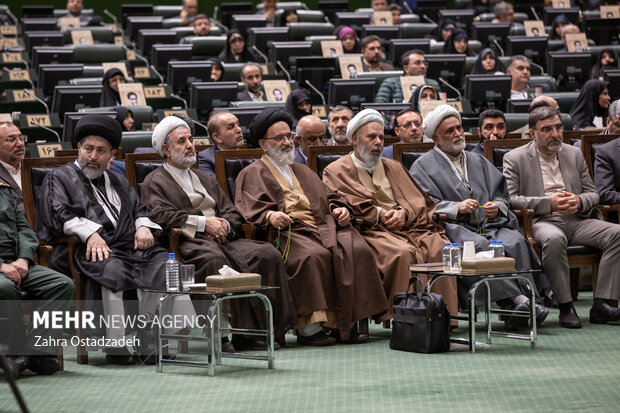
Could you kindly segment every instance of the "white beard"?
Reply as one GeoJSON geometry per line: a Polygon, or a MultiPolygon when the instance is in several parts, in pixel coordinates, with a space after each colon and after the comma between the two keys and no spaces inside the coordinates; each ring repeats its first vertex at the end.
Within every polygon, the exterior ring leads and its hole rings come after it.
{"type": "Polygon", "coordinates": [[[190,155],[189,157],[182,153],[177,152],[171,149],[170,153],[170,157],[173,163],[182,167],[186,168],[190,167],[195,164],[196,160],[196,156],[194,153],[191,157],[190,155]]]}
{"type": "Polygon", "coordinates": [[[380,161],[381,158],[381,154],[376,155],[372,154],[371,149],[361,143],[358,143],[357,147],[361,160],[365,163],[372,167],[376,167],[380,161]]]}
{"type": "Polygon", "coordinates": [[[268,154],[277,164],[282,165],[292,165],[295,159],[295,155],[294,150],[284,151],[269,144],[268,145],[268,154]]]}

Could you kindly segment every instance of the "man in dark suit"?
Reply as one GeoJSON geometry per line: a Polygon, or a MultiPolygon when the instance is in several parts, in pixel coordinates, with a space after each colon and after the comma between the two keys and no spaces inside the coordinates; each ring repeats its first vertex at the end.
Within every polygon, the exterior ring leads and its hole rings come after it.
{"type": "Polygon", "coordinates": [[[606,129],[601,134],[620,134],[620,99],[619,99],[612,102],[609,107],[608,111],[608,115],[606,119],[606,129]]]}
{"type": "Polygon", "coordinates": [[[325,146],[326,132],[325,126],[319,117],[313,115],[309,115],[300,119],[296,128],[297,138],[299,142],[299,146],[295,151],[295,161],[307,165],[308,160],[309,146],[325,146]]]}
{"type": "Polygon", "coordinates": [[[237,100],[242,101],[266,101],[265,93],[261,90],[262,76],[261,67],[255,63],[246,63],[241,70],[241,82],[245,84],[245,88],[244,91],[238,93],[237,100]]]}
{"type": "Polygon", "coordinates": [[[27,139],[13,123],[9,122],[0,122],[0,182],[3,182],[10,186],[13,196],[22,212],[24,211],[21,187],[21,162],[24,158],[25,154],[25,143],[27,139]]]}
{"type": "Polygon", "coordinates": [[[225,149],[225,150],[238,149],[244,144],[242,131],[240,127],[238,118],[234,115],[227,111],[223,110],[213,113],[207,122],[207,130],[211,139],[216,143],[209,148],[204,150],[199,153],[199,169],[205,171],[215,179],[216,178],[215,169],[215,151],[225,149]]]}
{"type": "Polygon", "coordinates": [[[594,173],[594,178],[595,184],[600,196],[600,202],[603,204],[616,204],[620,203],[620,137],[598,147],[595,152],[594,173]]]}
{"type": "Polygon", "coordinates": [[[543,265],[560,308],[559,326],[567,328],[581,328],[581,323],[571,299],[567,248],[570,244],[590,246],[601,250],[597,287],[594,293],[594,302],[590,312],[590,324],[600,324],[620,320],[620,309],[611,307],[608,301],[617,299],[620,295],[620,225],[612,224],[601,220],[601,214],[595,206],[600,200],[580,150],[562,142],[563,127],[559,111],[546,105],[532,111],[529,116],[530,135],[534,138],[532,142],[511,151],[504,157],[503,172],[506,177],[512,207],[534,209],[533,236],[541,248],[543,265]]]}

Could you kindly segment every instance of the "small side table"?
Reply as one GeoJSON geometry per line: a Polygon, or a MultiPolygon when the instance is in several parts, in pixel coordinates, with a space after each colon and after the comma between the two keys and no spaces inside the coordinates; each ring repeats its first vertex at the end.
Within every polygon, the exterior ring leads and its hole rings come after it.
{"type": "Polygon", "coordinates": [[[536,345],[537,330],[536,325],[535,288],[529,279],[523,276],[525,274],[532,273],[539,273],[541,270],[526,270],[522,271],[516,271],[495,273],[467,274],[447,273],[439,271],[411,271],[415,274],[425,274],[432,276],[428,282],[427,291],[430,292],[434,283],[440,279],[445,278],[452,278],[475,277],[479,279],[470,289],[468,293],[469,307],[468,317],[454,316],[450,318],[468,322],[469,337],[468,340],[460,339],[453,339],[453,341],[460,342],[465,342],[469,347],[470,352],[474,354],[476,350],[475,305],[475,298],[478,287],[482,285],[486,286],[485,311],[486,343],[491,344],[491,336],[499,336],[512,339],[525,340],[530,341],[532,350],[536,345]],[[530,306],[529,311],[521,311],[498,309],[491,308],[491,296],[489,287],[489,283],[504,280],[520,280],[524,281],[530,290],[530,306]],[[529,317],[529,334],[521,334],[498,331],[493,331],[490,319],[490,314],[495,314],[508,316],[529,317]]]}
{"type": "Polygon", "coordinates": [[[163,334],[160,325],[156,324],[156,335],[158,356],[156,366],[156,372],[163,372],[163,364],[172,364],[203,367],[207,367],[209,376],[215,376],[215,365],[221,365],[223,357],[258,360],[266,361],[269,369],[274,369],[274,342],[273,313],[271,303],[262,292],[275,289],[280,287],[261,287],[263,288],[220,293],[193,291],[173,291],[152,290],[148,292],[163,294],[156,309],[156,318],[161,319],[161,311],[164,304],[173,297],[185,295],[198,295],[205,296],[212,301],[207,312],[207,318],[205,322],[207,326],[207,332],[206,337],[172,334],[163,334]],[[245,298],[259,298],[264,305],[266,314],[266,330],[235,328],[221,328],[221,305],[224,301],[241,299],[245,298]],[[162,358],[162,343],[163,339],[172,339],[194,341],[207,341],[210,361],[205,362],[185,360],[168,360],[162,358]],[[260,355],[240,353],[223,353],[221,349],[221,338],[223,332],[265,337],[268,344],[266,355],[260,355]]]}

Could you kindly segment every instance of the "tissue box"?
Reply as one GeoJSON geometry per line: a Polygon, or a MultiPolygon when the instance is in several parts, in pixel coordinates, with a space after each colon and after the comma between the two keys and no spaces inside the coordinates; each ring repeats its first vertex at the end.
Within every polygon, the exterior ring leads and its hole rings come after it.
{"type": "Polygon", "coordinates": [[[254,273],[241,273],[237,275],[210,275],[205,278],[206,287],[206,291],[211,292],[227,292],[252,289],[262,287],[261,282],[261,275],[254,273]]]}
{"type": "Polygon", "coordinates": [[[461,274],[472,274],[508,272],[515,270],[515,259],[508,257],[497,257],[499,258],[463,260],[461,264],[461,274]]]}

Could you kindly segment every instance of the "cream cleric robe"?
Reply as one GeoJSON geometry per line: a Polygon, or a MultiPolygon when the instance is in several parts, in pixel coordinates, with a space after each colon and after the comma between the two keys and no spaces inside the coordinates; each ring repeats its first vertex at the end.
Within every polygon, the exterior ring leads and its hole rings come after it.
{"type": "MultiPolygon", "coordinates": [[[[203,171],[191,168],[190,173],[195,192],[189,195],[165,167],[160,167],[147,176],[142,185],[142,200],[153,211],[153,220],[166,229],[177,227],[183,229],[180,247],[183,264],[195,264],[197,280],[202,281],[206,275],[216,274],[224,264],[240,272],[249,272],[261,274],[263,286],[279,286],[279,289],[266,293],[272,304],[274,312],[274,323],[277,342],[283,343],[284,335],[287,329],[292,328],[296,322],[295,307],[288,285],[286,270],[280,254],[272,245],[263,242],[239,238],[243,219],[230,200],[221,189],[215,180],[203,171]],[[231,229],[223,245],[207,238],[204,232],[196,232],[192,219],[188,220],[189,215],[214,216],[226,219],[230,224],[231,229]]],[[[233,325],[245,328],[265,328],[264,306],[257,300],[231,300],[233,325]]]]}
{"type": "MultiPolygon", "coordinates": [[[[295,300],[299,317],[310,317],[317,312],[326,311],[335,312],[337,327],[343,340],[348,340],[352,324],[361,319],[374,316],[379,320],[385,320],[388,316],[388,306],[371,252],[362,238],[352,227],[339,228],[329,211],[336,207],[348,207],[344,200],[324,185],[315,173],[304,165],[296,163],[290,166],[294,182],[293,192],[307,197],[309,210],[302,211],[298,202],[296,216],[309,215],[315,224],[311,225],[296,217],[292,225],[290,249],[287,264],[289,284],[295,300]]],[[[269,211],[280,211],[288,214],[283,188],[272,171],[275,167],[264,157],[242,170],[236,181],[235,202],[238,209],[248,221],[259,225],[263,224],[269,211]]],[[[280,248],[284,249],[289,231],[283,230],[280,237],[280,248]]]]}
{"type": "MultiPolygon", "coordinates": [[[[361,233],[370,246],[376,263],[382,276],[385,293],[391,303],[395,294],[406,290],[411,275],[410,264],[442,261],[442,248],[447,240],[442,227],[433,222],[435,206],[433,202],[418,186],[401,164],[383,157],[371,176],[366,170],[356,165],[350,155],[343,157],[329,165],[323,172],[324,182],[346,200],[351,207],[355,217],[363,219],[364,223],[361,233]],[[386,209],[403,208],[407,213],[406,223],[401,231],[391,231],[379,223],[377,206],[386,209]]],[[[435,284],[433,291],[441,294],[451,315],[457,315],[457,296],[456,281],[452,279],[442,279],[435,284]]]]}

